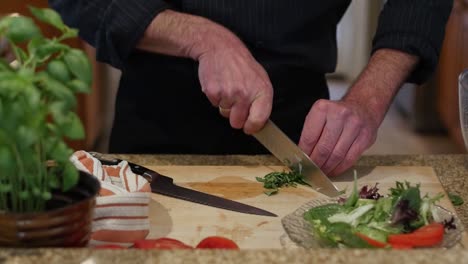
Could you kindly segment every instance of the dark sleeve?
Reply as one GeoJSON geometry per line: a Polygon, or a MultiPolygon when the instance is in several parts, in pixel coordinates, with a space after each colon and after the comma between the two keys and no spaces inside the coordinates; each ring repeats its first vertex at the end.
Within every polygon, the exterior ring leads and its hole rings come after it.
{"type": "Polygon", "coordinates": [[[435,70],[437,65],[440,52],[445,33],[445,29],[447,21],[453,6],[453,0],[388,0],[383,9],[380,15],[377,31],[373,41],[372,53],[381,48],[389,48],[399,50],[420,57],[420,63],[407,81],[418,84],[425,82],[435,70]]]}
{"type": "Polygon", "coordinates": [[[79,36],[85,41],[96,48],[96,59],[109,64],[117,68],[122,68],[126,59],[130,54],[143,34],[145,30],[155,16],[160,12],[173,7],[163,0],[59,0],[49,0],[49,5],[60,14],[66,24],[79,30],[79,36]]]}

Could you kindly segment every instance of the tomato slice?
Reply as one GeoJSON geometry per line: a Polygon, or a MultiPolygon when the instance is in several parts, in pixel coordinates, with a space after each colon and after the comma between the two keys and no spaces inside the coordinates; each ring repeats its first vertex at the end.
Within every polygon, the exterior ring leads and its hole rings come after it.
{"type": "Polygon", "coordinates": [[[232,240],[228,239],[224,237],[216,236],[209,236],[211,237],[207,237],[200,241],[196,247],[196,248],[201,249],[239,249],[238,245],[232,240]]]}
{"type": "Polygon", "coordinates": [[[405,234],[397,234],[389,235],[388,240],[389,244],[404,244],[415,247],[419,247],[432,246],[436,245],[442,241],[444,233],[444,228],[443,224],[437,223],[432,223],[422,227],[418,229],[411,233],[405,234]]]}
{"type": "Polygon", "coordinates": [[[138,240],[134,242],[134,248],[143,249],[192,249],[194,248],[178,240],[170,238],[160,238],[158,239],[150,239],[138,240]]]}
{"type": "Polygon", "coordinates": [[[384,248],[388,246],[388,244],[380,241],[375,240],[361,233],[356,232],[358,233],[355,234],[364,240],[370,245],[376,248],[384,248]]]}

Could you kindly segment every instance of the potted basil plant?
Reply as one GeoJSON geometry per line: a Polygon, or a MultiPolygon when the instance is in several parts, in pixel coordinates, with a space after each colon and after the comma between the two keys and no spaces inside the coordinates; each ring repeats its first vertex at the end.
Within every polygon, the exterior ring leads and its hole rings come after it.
{"type": "Polygon", "coordinates": [[[67,27],[57,13],[51,9],[28,7],[36,19],[52,26],[59,30],[59,36],[48,38],[44,36],[32,17],[19,15],[0,18],[0,38],[7,41],[16,59],[11,64],[0,57],[0,246],[29,247],[60,246],[85,246],[89,240],[96,195],[99,190],[99,183],[95,177],[77,170],[69,160],[74,151],[65,143],[67,139],[75,140],[84,138],[84,130],[80,119],[74,111],[77,104],[75,94],[89,92],[92,79],[92,68],[85,53],[64,44],[64,40],[77,36],[77,30],[67,27]]]}

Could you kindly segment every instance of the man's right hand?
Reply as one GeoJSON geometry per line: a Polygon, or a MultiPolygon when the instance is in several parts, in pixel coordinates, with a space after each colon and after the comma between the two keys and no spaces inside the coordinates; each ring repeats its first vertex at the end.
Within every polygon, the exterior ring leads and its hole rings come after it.
{"type": "Polygon", "coordinates": [[[273,91],[271,83],[267,74],[263,67],[256,61],[241,41],[232,36],[228,36],[199,56],[199,77],[202,89],[212,104],[220,108],[220,113],[227,118],[229,118],[231,126],[237,129],[243,129],[245,133],[251,134],[260,130],[268,119],[270,115],[272,108],[273,91]]]}
{"type": "Polygon", "coordinates": [[[202,89],[214,107],[219,107],[221,115],[229,119],[232,127],[238,129],[243,129],[245,133],[252,134],[261,129],[270,116],[272,108],[273,90],[268,75],[264,69],[254,58],[239,38],[227,29],[211,21],[201,17],[166,10],[158,15],[147,29],[144,37],[140,42],[138,48],[164,54],[191,58],[199,62],[199,77],[202,89]]]}

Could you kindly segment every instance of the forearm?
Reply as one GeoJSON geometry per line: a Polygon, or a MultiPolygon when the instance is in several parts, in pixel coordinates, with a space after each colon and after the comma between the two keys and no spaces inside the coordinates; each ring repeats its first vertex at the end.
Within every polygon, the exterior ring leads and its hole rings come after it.
{"type": "Polygon", "coordinates": [[[166,10],[155,17],[146,30],[144,35],[136,47],[142,50],[174,56],[191,58],[197,61],[206,51],[222,46],[225,48],[234,47],[243,47],[242,42],[231,32],[222,26],[202,17],[186,14],[170,10],[166,10]]]}
{"type": "Polygon", "coordinates": [[[380,125],[395,95],[416,66],[420,58],[400,51],[388,49],[382,49],[375,52],[371,58],[367,66],[342,100],[352,102],[367,106],[365,107],[372,112],[376,122],[380,125]]]}

